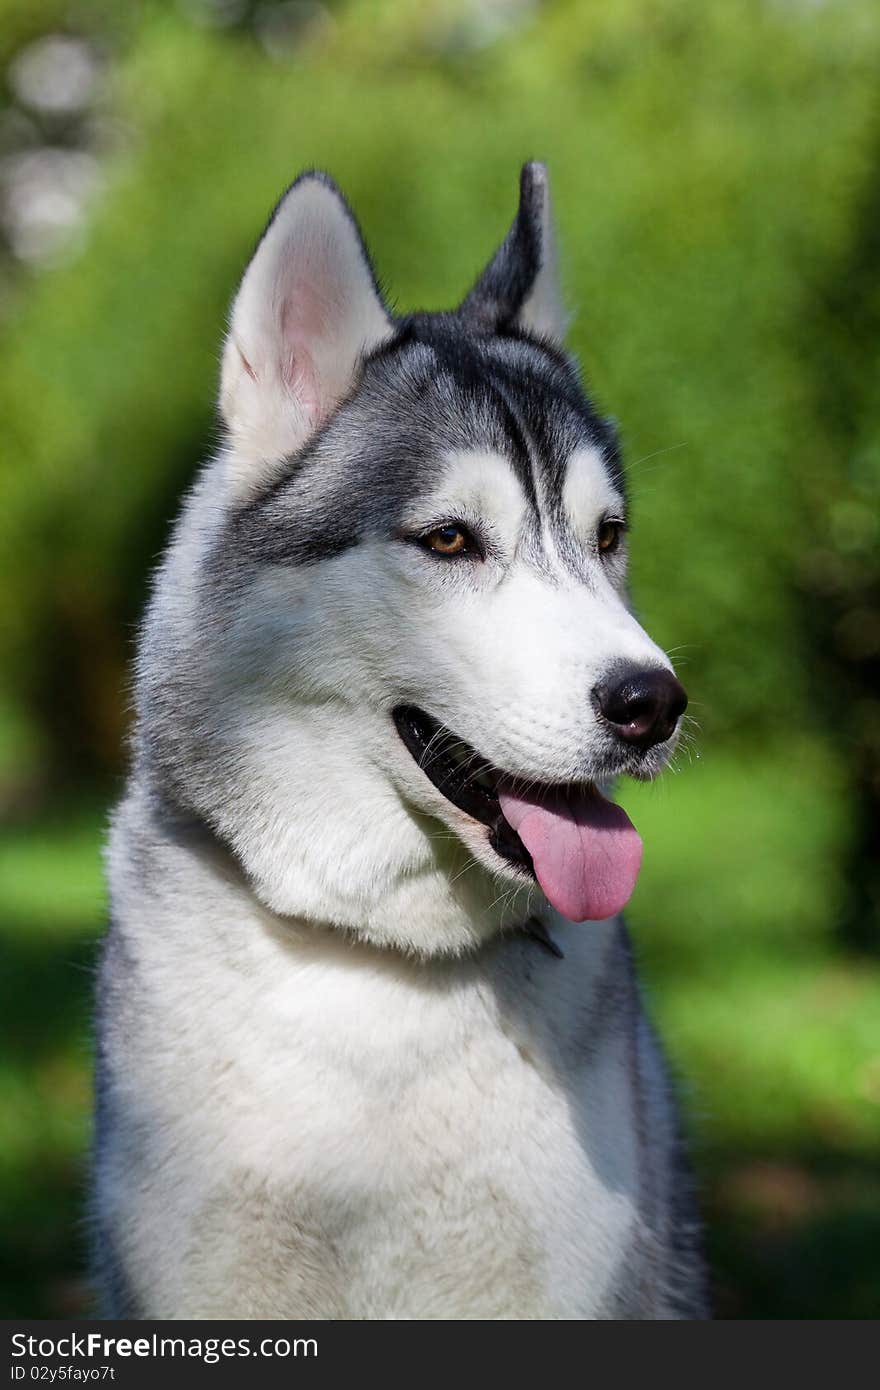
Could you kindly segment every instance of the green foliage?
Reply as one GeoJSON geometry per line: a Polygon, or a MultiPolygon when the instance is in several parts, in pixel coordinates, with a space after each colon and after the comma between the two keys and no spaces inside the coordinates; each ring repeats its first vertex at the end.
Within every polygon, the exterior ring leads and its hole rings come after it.
{"type": "MultiPolygon", "coordinates": [[[[702,757],[656,787],[626,792],[648,848],[633,915],[658,1019],[688,1086],[723,1311],[754,1316],[861,1316],[877,1308],[877,1181],[867,1157],[880,1136],[876,970],[835,948],[831,924],[857,909],[868,937],[880,887],[865,869],[880,784],[879,540],[880,136],[876,94],[880,9],[868,0],[818,6],[771,0],[554,0],[492,33],[466,0],[338,5],[275,60],[256,41],[254,3],[230,29],[195,23],[196,0],[119,5],[107,0],[0,0],[0,64],[36,35],[62,25],[99,37],[112,66],[104,107],[122,132],[81,253],[38,273],[0,266],[0,483],[0,795],[7,804],[54,796],[65,773],[89,808],[96,776],[120,767],[131,631],[181,490],[216,438],[213,404],[226,307],[265,217],[287,183],[306,165],[326,166],[347,190],[399,307],[443,307],[459,299],[510,223],[521,161],[542,156],[550,165],[575,348],[600,404],[619,419],[632,474],[635,598],[653,634],[674,652],[693,700],[702,757]]],[[[53,1314],[77,1305],[81,1160],[86,1138],[88,963],[101,925],[97,815],[50,810],[11,833],[0,855],[0,909],[6,941],[0,1190],[15,1259],[2,1288],[11,1312],[53,1314]]]]}
{"type": "Polygon", "coordinates": [[[131,149],[117,159],[86,250],[72,264],[19,287],[6,321],[2,391],[4,508],[0,536],[7,700],[35,705],[52,728],[43,693],[64,691],[60,748],[85,747],[90,760],[113,761],[125,634],[143,598],[142,576],[160,545],[179,490],[211,443],[217,355],[227,302],[264,217],[287,182],[304,165],[325,165],[338,176],[361,215],[381,270],[402,307],[446,305],[461,295],[513,214],[518,164],[536,153],[550,160],[577,349],[599,398],[623,423],[636,509],[635,592],[662,642],[687,649],[689,678],[712,730],[774,731],[811,718],[796,572],[813,521],[804,500],[839,464],[816,454],[809,296],[844,253],[865,163],[880,25],[869,5],[803,17],[798,7],[634,2],[612,7],[565,3],[484,51],[403,18],[407,7],[353,7],[332,36],[272,64],[250,40],[195,27],[173,8],[147,6],[117,76],[116,107],[132,130],[131,149]]]}
{"type": "MultiPolygon", "coordinates": [[[[819,746],[800,745],[797,758],[709,757],[654,786],[628,787],[625,800],[646,841],[646,863],[631,913],[649,1001],[682,1082],[701,1190],[721,1314],[741,1316],[870,1316],[879,1303],[877,1146],[880,1141],[880,1072],[876,1045],[880,990],[879,974],[829,952],[826,915],[840,891],[837,865],[847,829],[833,769],[819,746]]],[[[10,833],[0,851],[0,902],[4,963],[0,994],[0,1212],[7,1254],[0,1266],[0,1314],[53,1316],[84,1311],[84,1155],[88,1141],[90,967],[104,916],[99,844],[104,814],[91,808],[65,806],[10,833]]]]}

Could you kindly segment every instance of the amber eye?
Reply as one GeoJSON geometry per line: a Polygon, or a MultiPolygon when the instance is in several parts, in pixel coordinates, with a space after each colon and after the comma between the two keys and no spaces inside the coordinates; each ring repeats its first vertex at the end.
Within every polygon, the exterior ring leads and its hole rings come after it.
{"type": "Polygon", "coordinates": [[[436,528],[420,538],[421,544],[436,554],[445,557],[454,557],[475,550],[473,539],[465,528],[457,523],[449,523],[436,528]]]}
{"type": "Polygon", "coordinates": [[[607,555],[612,553],[618,548],[625,526],[621,520],[611,519],[605,519],[599,526],[597,532],[597,541],[599,552],[607,555]]]}

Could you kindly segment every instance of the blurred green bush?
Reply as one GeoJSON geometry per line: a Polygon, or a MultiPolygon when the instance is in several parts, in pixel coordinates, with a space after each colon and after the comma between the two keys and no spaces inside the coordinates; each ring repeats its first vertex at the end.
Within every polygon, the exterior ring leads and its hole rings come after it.
{"type": "MultiPolygon", "coordinates": [[[[549,159],[573,319],[572,340],[597,395],[622,422],[637,509],[635,590],[663,642],[686,650],[712,732],[773,736],[814,721],[803,594],[836,578],[819,549],[876,552],[877,447],[866,412],[876,393],[863,387],[849,458],[841,456],[817,381],[833,357],[815,342],[859,231],[860,199],[876,168],[875,100],[880,18],[874,6],[620,0],[620,4],[551,4],[487,48],[468,45],[463,6],[353,5],[284,62],[271,62],[248,36],[196,26],[179,6],[145,5],[118,58],[112,105],[129,131],[82,254],[60,269],[11,286],[3,321],[3,507],[0,535],[4,697],[22,724],[33,710],[40,721],[22,747],[49,740],[51,757],[116,765],[120,680],[147,570],[167,529],[176,496],[211,443],[217,357],[226,307],[245,259],[277,194],[304,165],[328,166],[361,214],[380,269],[402,307],[444,305],[460,296],[513,215],[518,165],[531,154],[549,159]]],[[[860,379],[867,365],[860,352],[848,367],[860,379]]]]}
{"type": "MultiPolygon", "coordinates": [[[[692,789],[639,793],[659,854],[634,911],[674,1053],[711,1109],[703,1164],[729,1312],[866,1312],[880,1282],[858,1234],[878,1191],[864,1179],[866,1149],[879,1137],[870,1014],[880,994],[873,968],[853,963],[841,947],[877,945],[880,768],[880,536],[880,131],[877,86],[880,9],[870,0],[823,5],[786,0],[562,0],[535,7],[504,0],[280,6],[267,32],[269,5],[201,0],[118,6],[107,0],[0,0],[0,63],[54,28],[90,35],[107,62],[100,112],[113,133],[83,247],[50,269],[0,265],[0,471],[0,796],[11,815],[33,814],[121,769],[132,629],[180,493],[217,435],[212,407],[226,308],[263,221],[284,186],[306,165],[329,168],[357,208],[380,270],[400,308],[441,307],[460,298],[514,213],[518,167],[529,156],[548,159],[573,322],[570,338],[598,401],[621,421],[635,506],[634,594],[655,637],[674,652],[693,699],[708,768],[685,773],[692,789]],[[796,1201],[820,1216],[778,1253],[772,1218],[759,1255],[749,1251],[757,1217],[796,1201]],[[798,1270],[841,1211],[831,1264],[810,1284],[798,1270]],[[832,1273],[852,1258],[857,1284],[832,1273]],[[724,1094],[706,1099],[727,1066],[724,1094]]],[[[22,981],[58,980],[23,951],[33,877],[58,860],[76,878],[64,831],[41,859],[42,831],[14,835],[0,878],[22,981]]],[[[23,1156],[6,1192],[22,1192],[41,1134],[70,1158],[82,1145],[83,1094],[69,1088],[57,1105],[49,1072],[45,1122],[24,1106],[21,1072],[8,1085],[23,1156]]],[[[47,944],[65,939],[67,915],[37,894],[47,944]]],[[[75,916],[79,957],[97,928],[98,908],[75,916]]],[[[72,1263],[71,1246],[50,1240],[41,1259],[72,1263]]]]}

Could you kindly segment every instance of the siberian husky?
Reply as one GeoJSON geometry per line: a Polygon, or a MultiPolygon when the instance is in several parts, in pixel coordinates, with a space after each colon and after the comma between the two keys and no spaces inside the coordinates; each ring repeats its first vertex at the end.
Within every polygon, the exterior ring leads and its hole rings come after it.
{"type": "Polygon", "coordinates": [[[666,1069],[640,1000],[621,911],[635,884],[642,847],[629,818],[598,789],[620,773],[649,779],[669,760],[687,698],[666,657],[632,616],[626,598],[627,504],[615,432],[587,400],[564,342],[545,169],[524,166],[517,215],[501,247],[457,310],[394,316],[385,304],[352,212],[328,176],[306,172],[278,204],[235,297],[221,369],[222,446],[189,493],[155,586],[139,644],[133,769],[108,847],[113,922],[104,947],[98,1002],[98,1093],[93,1202],[97,1274],[107,1315],[154,1318],[485,1319],[693,1318],[706,1312],[698,1232],[666,1069]]]}

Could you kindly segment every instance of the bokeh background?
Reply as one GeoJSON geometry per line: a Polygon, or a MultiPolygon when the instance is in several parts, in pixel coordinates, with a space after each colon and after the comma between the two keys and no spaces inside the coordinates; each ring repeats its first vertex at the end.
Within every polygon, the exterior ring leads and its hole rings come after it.
{"type": "Polygon", "coordinates": [[[719,1314],[734,1317],[867,1317],[880,1313],[880,819],[880,509],[880,5],[868,0],[432,0],[343,4],[305,0],[0,0],[0,919],[0,1198],[3,1248],[0,1313],[59,1316],[86,1311],[82,1193],[89,1133],[91,971],[105,913],[99,853],[108,809],[121,788],[133,630],[180,492],[218,436],[213,403],[225,308],[266,213],[304,165],[331,169],[358,210],[381,272],[402,308],[446,306],[462,294],[513,217],[520,162],[538,156],[550,163],[576,348],[596,397],[621,422],[635,502],[634,595],[649,628],[674,654],[693,699],[690,742],[660,784],[622,792],[646,840],[646,867],[630,913],[654,1012],[680,1077],[703,1198],[719,1314]]]}

